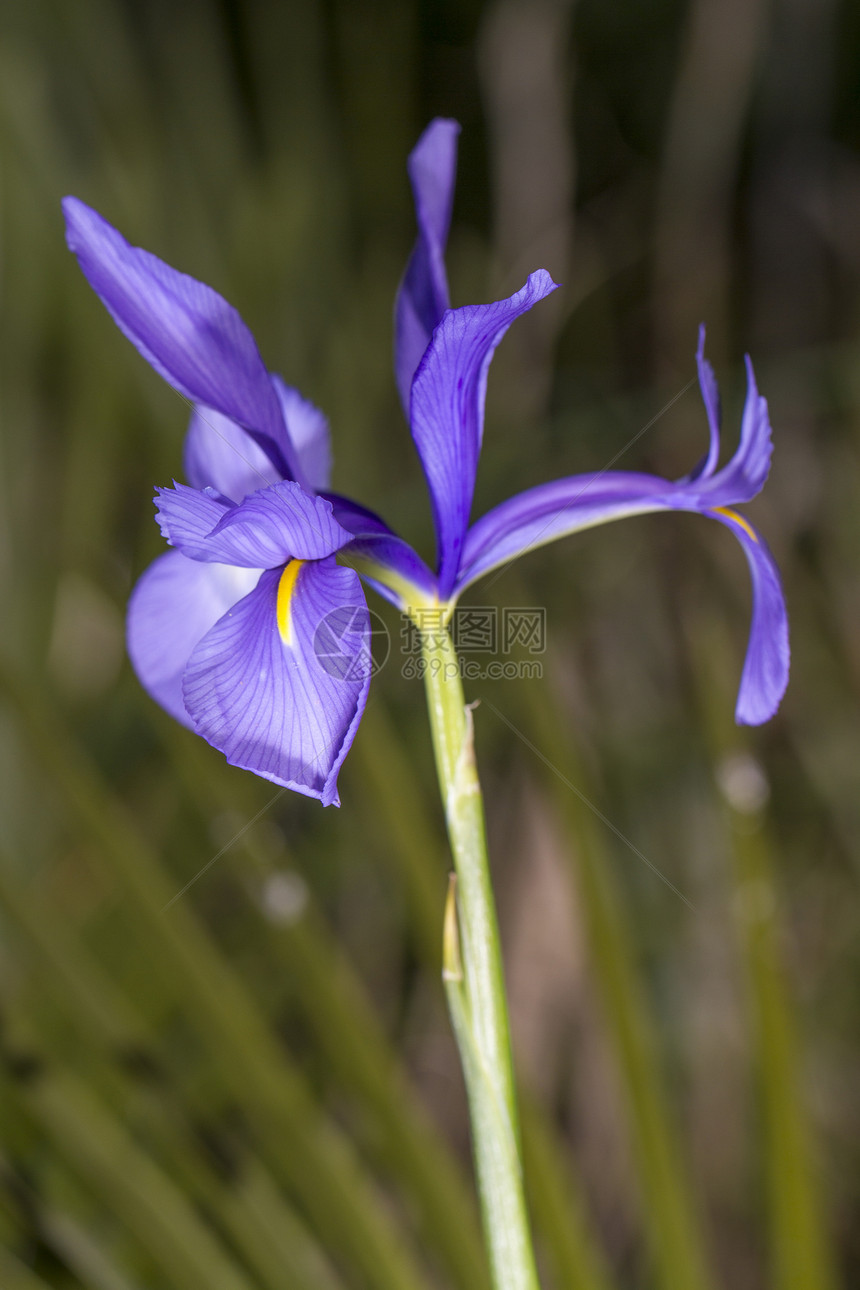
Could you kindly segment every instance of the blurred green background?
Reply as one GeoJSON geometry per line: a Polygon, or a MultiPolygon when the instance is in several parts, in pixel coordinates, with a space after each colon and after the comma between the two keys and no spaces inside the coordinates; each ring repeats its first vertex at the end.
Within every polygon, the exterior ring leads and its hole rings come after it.
{"type": "Polygon", "coordinates": [[[704,452],[707,425],[693,377],[697,324],[706,319],[733,448],[743,399],[742,352],[751,351],[776,432],[773,476],[751,510],[782,565],[793,629],[793,681],[779,716],[763,730],[738,731],[731,720],[750,612],[747,567],[723,528],[680,514],[635,519],[539,551],[473,595],[474,603],[547,607],[543,680],[474,683],[477,730],[525,1110],[527,1179],[546,1287],[822,1290],[859,1283],[860,629],[858,6],[833,0],[501,0],[497,3],[391,0],[4,0],[0,17],[0,572],[0,1079],[0,1287],[75,1290],[485,1290],[463,1092],[438,975],[447,856],[420,683],[402,676],[398,616],[379,604],[394,646],[340,780],[342,810],[274,790],[173,724],[140,689],[123,654],[123,610],[134,580],[161,548],[150,493],[179,474],[187,409],[118,334],[64,247],[59,198],[69,191],[96,206],[132,240],[216,287],[242,310],[268,363],[329,413],[335,445],[335,486],[376,508],[430,558],[429,506],[391,379],[391,302],[415,232],[404,160],[432,115],[456,116],[464,127],[448,270],[455,304],[497,299],[542,265],[565,287],[513,329],[494,362],[476,514],[520,488],[562,474],[619,466],[681,476],[704,452]]]}

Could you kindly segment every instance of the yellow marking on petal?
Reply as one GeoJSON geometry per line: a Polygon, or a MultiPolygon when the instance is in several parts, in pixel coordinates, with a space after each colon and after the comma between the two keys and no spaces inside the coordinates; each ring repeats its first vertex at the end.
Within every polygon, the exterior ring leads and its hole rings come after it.
{"type": "Polygon", "coordinates": [[[736,522],[754,542],[758,544],[759,540],[757,535],[749,523],[739,514],[731,508],[717,507],[713,509],[714,513],[723,515],[736,522]]]}
{"type": "Polygon", "coordinates": [[[297,578],[302,566],[306,561],[293,559],[286,566],[282,574],[278,585],[276,611],[277,626],[282,639],[286,645],[292,646],[291,602],[297,578]]]}

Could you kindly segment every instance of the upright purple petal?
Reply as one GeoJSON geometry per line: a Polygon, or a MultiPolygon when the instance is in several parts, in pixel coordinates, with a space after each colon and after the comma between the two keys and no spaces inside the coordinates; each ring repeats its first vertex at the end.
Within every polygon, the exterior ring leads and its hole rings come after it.
{"type": "Polygon", "coordinates": [[[63,200],[68,246],[76,254],[83,272],[120,329],[162,377],[193,402],[215,409],[252,432],[277,466],[282,465],[278,444],[284,432],[280,405],[253,338],[237,311],[212,289],[189,276],[178,272],[145,250],[131,246],[103,217],[76,198],[68,197],[63,200]]]}
{"type": "Polygon", "coordinates": [[[129,655],[136,673],[144,688],[175,719],[193,729],[193,722],[187,713],[182,695],[182,677],[192,651],[219,619],[254,588],[261,571],[203,563],[188,559],[178,551],[169,551],[154,561],[137,582],[129,602],[127,617],[127,642],[129,655]]]}
{"type": "Polygon", "coordinates": [[[448,311],[434,333],[413,381],[410,419],[414,438],[428,482],[437,534],[440,594],[446,598],[456,579],[472,502],[477,464],[482,440],[487,373],[494,351],[512,322],[557,288],[548,273],[541,269],[530,275],[524,287],[506,300],[482,306],[470,306],[448,311]]]}
{"type": "Polygon", "coordinates": [[[209,487],[236,503],[240,502],[250,493],[280,481],[282,474],[255,440],[235,422],[212,409],[196,405],[189,424],[184,446],[183,463],[186,479],[193,488],[200,490],[209,487]]]}
{"type": "Polygon", "coordinates": [[[699,383],[709,426],[709,448],[706,456],[690,477],[693,481],[711,476],[718,465],[720,450],[721,408],[719,390],[712,365],[704,356],[706,326],[702,324],[699,330],[699,340],[696,358],[699,383]]]}
{"type": "MultiPolygon", "coordinates": [[[[192,415],[184,446],[184,470],[189,483],[196,488],[213,487],[221,494],[237,502],[252,492],[280,481],[286,476],[240,425],[212,409],[197,405],[192,415]]],[[[282,462],[288,469],[286,477],[294,479],[309,491],[321,491],[328,487],[331,469],[331,452],[328,422],[323,413],[274,373],[270,378],[279,401],[285,424],[278,441],[282,462]]]]}
{"type": "Polygon", "coordinates": [[[776,711],[788,685],[790,655],[787,613],[779,572],[772,555],[762,537],[744,518],[727,510],[714,515],[733,532],[740,542],[749,566],[752,584],[752,620],[735,713],[738,724],[757,725],[768,720],[776,711]]]}
{"type": "Polygon", "coordinates": [[[418,237],[398,292],[395,307],[395,373],[403,407],[408,416],[412,380],[434,329],[450,305],[444,257],[451,216],[456,175],[457,143],[460,127],[456,121],[437,118],[425,130],[409,158],[408,171],[413,191],[418,229],[418,237]]]}
{"type": "Polygon", "coordinates": [[[331,503],[307,493],[294,481],[281,481],[273,486],[251,493],[237,506],[219,497],[211,490],[200,491],[178,484],[172,489],[159,489],[157,515],[164,537],[191,559],[223,563],[252,568],[276,568],[291,559],[312,560],[328,556],[348,542],[350,535],[333,517],[331,503]]]}
{"type": "Polygon", "coordinates": [[[324,805],[338,804],[336,780],[364,709],[370,680],[369,617],[358,575],[328,559],[264,573],[257,586],[212,628],[193,651],[185,673],[184,700],[198,732],[223,753],[231,764],[250,770],[275,783],[320,799],[324,805]]]}
{"type": "Polygon", "coordinates": [[[297,478],[313,491],[322,492],[329,488],[332,460],[329,426],[326,416],[313,404],[275,374],[272,378],[277,393],[298,469],[297,478]]]}
{"type": "Polygon", "coordinates": [[[733,505],[751,500],[762,490],[768,476],[773,448],[767,401],[758,391],[751,360],[747,354],[745,358],[748,386],[742,421],[739,447],[730,461],[708,481],[707,488],[714,504],[733,505]]]}

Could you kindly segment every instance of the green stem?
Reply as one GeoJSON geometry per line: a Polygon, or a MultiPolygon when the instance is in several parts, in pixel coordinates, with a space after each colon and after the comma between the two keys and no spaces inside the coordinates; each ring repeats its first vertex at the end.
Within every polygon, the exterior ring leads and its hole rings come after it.
{"type": "Polygon", "coordinates": [[[464,1072],[472,1124],[473,1145],[484,1226],[495,1290],[539,1290],[523,1186],[522,1165],[500,944],[487,855],[482,796],[474,758],[471,711],[465,706],[457,656],[447,632],[439,630],[423,634],[424,677],[439,781],[457,877],[456,892],[452,882],[446,914],[443,958],[446,992],[464,1072]]]}

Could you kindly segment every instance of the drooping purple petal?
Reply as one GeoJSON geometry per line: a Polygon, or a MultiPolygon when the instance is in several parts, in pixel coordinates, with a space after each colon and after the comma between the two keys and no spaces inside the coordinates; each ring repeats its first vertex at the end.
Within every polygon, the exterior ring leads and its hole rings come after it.
{"type": "Polygon", "coordinates": [[[185,438],[183,459],[184,471],[188,484],[199,490],[210,487],[236,503],[240,502],[251,492],[278,482],[283,476],[252,437],[235,422],[210,408],[196,405],[185,438]]]}
{"type": "Polygon", "coordinates": [[[283,570],[264,572],[256,588],[215,624],[193,651],[184,675],[184,701],[198,731],[234,765],[248,769],[273,782],[320,799],[324,805],[338,804],[336,778],[364,710],[371,673],[369,615],[358,575],[328,559],[283,570]],[[291,588],[284,594],[281,580],[292,578],[291,588]]]}
{"type": "Polygon", "coordinates": [[[198,643],[223,615],[253,589],[261,571],[203,563],[189,559],[177,551],[169,551],[155,560],[138,580],[129,602],[127,616],[127,645],[130,658],[142,686],[174,718],[193,729],[193,722],[186,711],[182,695],[182,677],[190,655],[198,643]]]}
{"type": "Polygon", "coordinates": [[[752,618],[748,646],[742,673],[735,714],[738,724],[758,725],[766,721],[775,713],[788,685],[790,658],[787,612],[778,568],[763,538],[743,517],[725,511],[713,515],[733,532],[740,542],[749,566],[752,584],[752,618]]]}
{"type": "Polygon", "coordinates": [[[77,257],[84,274],[118,326],[158,373],[191,401],[216,410],[249,430],[278,467],[284,466],[278,445],[284,433],[279,401],[251,333],[236,310],[215,291],[191,277],[177,271],[147,251],[132,246],[94,210],[72,196],[63,200],[68,245],[77,257]]]}
{"type": "Polygon", "coordinates": [[[412,380],[434,329],[450,305],[444,257],[452,210],[456,171],[459,124],[453,120],[435,119],[425,130],[409,158],[408,170],[413,192],[418,228],[418,236],[397,295],[395,307],[395,374],[404,410],[408,417],[412,380]]]}
{"type": "Polygon", "coordinates": [[[456,589],[456,594],[488,572],[517,558],[528,551],[575,532],[623,517],[665,509],[671,504],[673,484],[656,476],[633,472],[606,471],[601,473],[571,476],[534,487],[505,501],[480,518],[467,532],[456,589]]]}
{"type": "Polygon", "coordinates": [[[332,460],[329,426],[326,416],[313,404],[292,387],[288,385],[275,373],[272,378],[287,429],[287,434],[295,455],[299,473],[296,477],[312,490],[320,492],[329,488],[332,460]]]}
{"type": "Polygon", "coordinates": [[[487,372],[495,349],[513,321],[556,288],[548,272],[540,270],[532,274],[522,288],[506,300],[482,306],[470,306],[448,311],[434,333],[413,381],[410,419],[414,438],[428,482],[437,534],[440,593],[444,597],[450,593],[456,579],[471,506],[482,435],[487,372]]]}
{"type": "Polygon", "coordinates": [[[392,531],[379,516],[347,498],[334,494],[325,494],[327,500],[331,501],[335,519],[354,536],[343,552],[343,558],[348,561],[355,556],[358,570],[369,584],[384,597],[400,609],[421,600],[433,600],[437,591],[436,579],[425,563],[409,544],[392,531]]]}
{"type": "Polygon", "coordinates": [[[620,518],[666,510],[688,511],[714,518],[729,527],[741,541],[750,566],[753,582],[753,618],[749,647],[738,700],[737,719],[752,725],[772,716],[787,685],[788,671],[787,619],[778,572],[765,544],[743,517],[713,501],[706,480],[699,489],[686,481],[676,484],[650,475],[607,471],[599,475],[571,477],[533,488],[509,500],[482,517],[467,534],[461,571],[454,593],[458,595],[477,578],[554,539],[620,518]]]}
{"type": "Polygon", "coordinates": [[[314,560],[330,555],[348,542],[350,535],[333,517],[331,503],[307,493],[294,481],[282,481],[267,488],[251,493],[238,505],[233,505],[209,491],[200,491],[176,484],[173,489],[158,489],[158,519],[166,539],[192,559],[220,562],[249,568],[276,568],[291,559],[314,560]]]}

